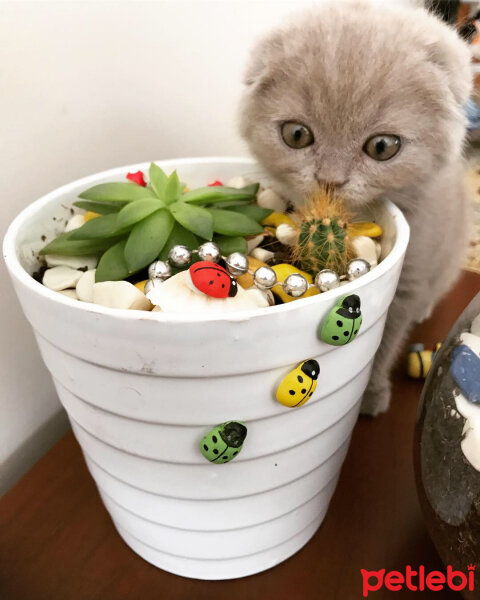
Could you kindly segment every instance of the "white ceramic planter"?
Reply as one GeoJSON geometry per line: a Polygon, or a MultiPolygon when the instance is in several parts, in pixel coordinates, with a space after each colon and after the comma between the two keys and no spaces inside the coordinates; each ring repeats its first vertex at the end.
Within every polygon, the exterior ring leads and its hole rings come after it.
{"type": "MultiPolygon", "coordinates": [[[[50,239],[63,228],[62,218],[69,217],[68,208],[81,190],[99,182],[122,180],[127,171],[146,170],[149,165],[139,164],[90,176],[63,187],[34,202],[15,219],[4,240],[4,257],[23,309],[34,330],[42,354],[104,502],[121,536],[132,549],[154,565],[181,575],[204,579],[226,579],[248,575],[270,568],[293,554],[310,539],[323,519],[335,487],[390,304],[396,287],[410,233],[404,217],[393,205],[386,205],[377,218],[384,227],[384,260],[366,276],[339,289],[284,305],[203,319],[195,316],[116,310],[74,301],[42,286],[30,277],[43,233],[50,239]],[[358,338],[344,347],[332,347],[318,340],[315,329],[340,296],[355,292],[361,297],[363,322],[358,338]],[[227,465],[208,464],[199,452],[199,440],[212,426],[233,419],[245,422],[249,432],[240,457],[227,465]],[[314,397],[302,408],[288,409],[276,402],[273,395],[280,380],[294,365],[307,358],[316,358],[322,367],[314,397]]],[[[248,160],[208,158],[158,162],[167,171],[177,168],[182,179],[194,188],[212,180],[258,171],[256,164],[248,160]]]]}

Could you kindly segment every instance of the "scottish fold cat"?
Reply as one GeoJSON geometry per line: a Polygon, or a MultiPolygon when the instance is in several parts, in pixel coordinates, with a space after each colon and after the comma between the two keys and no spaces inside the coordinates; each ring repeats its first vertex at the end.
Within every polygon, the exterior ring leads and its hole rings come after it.
{"type": "Polygon", "coordinates": [[[325,0],[318,8],[297,17],[259,41],[251,56],[245,79],[245,88],[240,109],[240,130],[255,157],[272,178],[279,192],[296,204],[317,184],[333,186],[352,207],[366,207],[379,199],[388,198],[402,209],[411,226],[411,238],[397,292],[389,312],[384,336],[376,357],[371,379],[363,400],[362,412],[374,415],[387,410],[390,400],[390,372],[412,324],[423,319],[456,279],[467,236],[468,204],[463,182],[464,166],[462,155],[466,125],[463,107],[472,89],[469,49],[451,28],[422,8],[383,2],[378,4],[361,0],[325,0]]]}

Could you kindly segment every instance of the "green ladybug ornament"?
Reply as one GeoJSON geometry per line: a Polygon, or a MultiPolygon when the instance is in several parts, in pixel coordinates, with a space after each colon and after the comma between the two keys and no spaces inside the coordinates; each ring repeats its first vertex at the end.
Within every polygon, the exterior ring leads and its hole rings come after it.
{"type": "Polygon", "coordinates": [[[323,324],[320,325],[319,332],[319,337],[325,342],[331,345],[340,346],[344,345],[354,340],[358,333],[362,323],[361,302],[358,295],[353,294],[340,298],[328,315],[323,324]]]}
{"type": "Polygon", "coordinates": [[[202,439],[200,443],[200,448],[203,455],[208,461],[219,464],[228,462],[234,459],[240,452],[247,434],[247,428],[241,423],[234,421],[230,421],[219,425],[208,432],[202,439]]]}

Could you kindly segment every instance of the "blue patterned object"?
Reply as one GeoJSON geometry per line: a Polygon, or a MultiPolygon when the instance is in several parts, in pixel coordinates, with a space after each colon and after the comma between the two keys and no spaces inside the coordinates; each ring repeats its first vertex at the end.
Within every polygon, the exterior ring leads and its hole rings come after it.
{"type": "Polygon", "coordinates": [[[457,385],[466,399],[471,402],[476,404],[480,404],[480,358],[467,345],[463,344],[453,350],[453,358],[450,367],[451,374],[457,385]]]}
{"type": "Polygon", "coordinates": [[[467,127],[468,131],[472,131],[480,129],[480,106],[470,97],[465,104],[464,107],[468,122],[467,127]]]}

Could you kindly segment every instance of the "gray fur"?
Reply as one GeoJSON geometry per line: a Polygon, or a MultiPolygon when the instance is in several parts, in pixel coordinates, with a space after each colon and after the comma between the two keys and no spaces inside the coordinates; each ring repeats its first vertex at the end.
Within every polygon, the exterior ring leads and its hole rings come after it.
{"type": "Polygon", "coordinates": [[[402,209],[411,227],[411,239],[396,296],[389,312],[385,333],[375,361],[372,377],[364,397],[362,412],[375,415],[388,409],[390,398],[390,375],[391,369],[413,323],[421,320],[455,281],[467,235],[467,198],[464,189],[462,152],[465,133],[465,119],[462,107],[471,90],[470,52],[453,30],[422,9],[382,4],[381,8],[360,0],[328,0],[316,11],[305,14],[261,40],[254,50],[245,78],[245,89],[240,112],[240,129],[253,154],[272,177],[279,191],[292,202],[298,202],[319,181],[333,183],[352,207],[365,206],[377,199],[389,198],[402,209]],[[375,133],[393,133],[402,137],[401,151],[390,161],[376,162],[362,151],[363,143],[375,133]],[[299,121],[309,126],[316,138],[313,145],[301,150],[291,149],[282,142],[278,125],[285,120],[299,121]]]}

